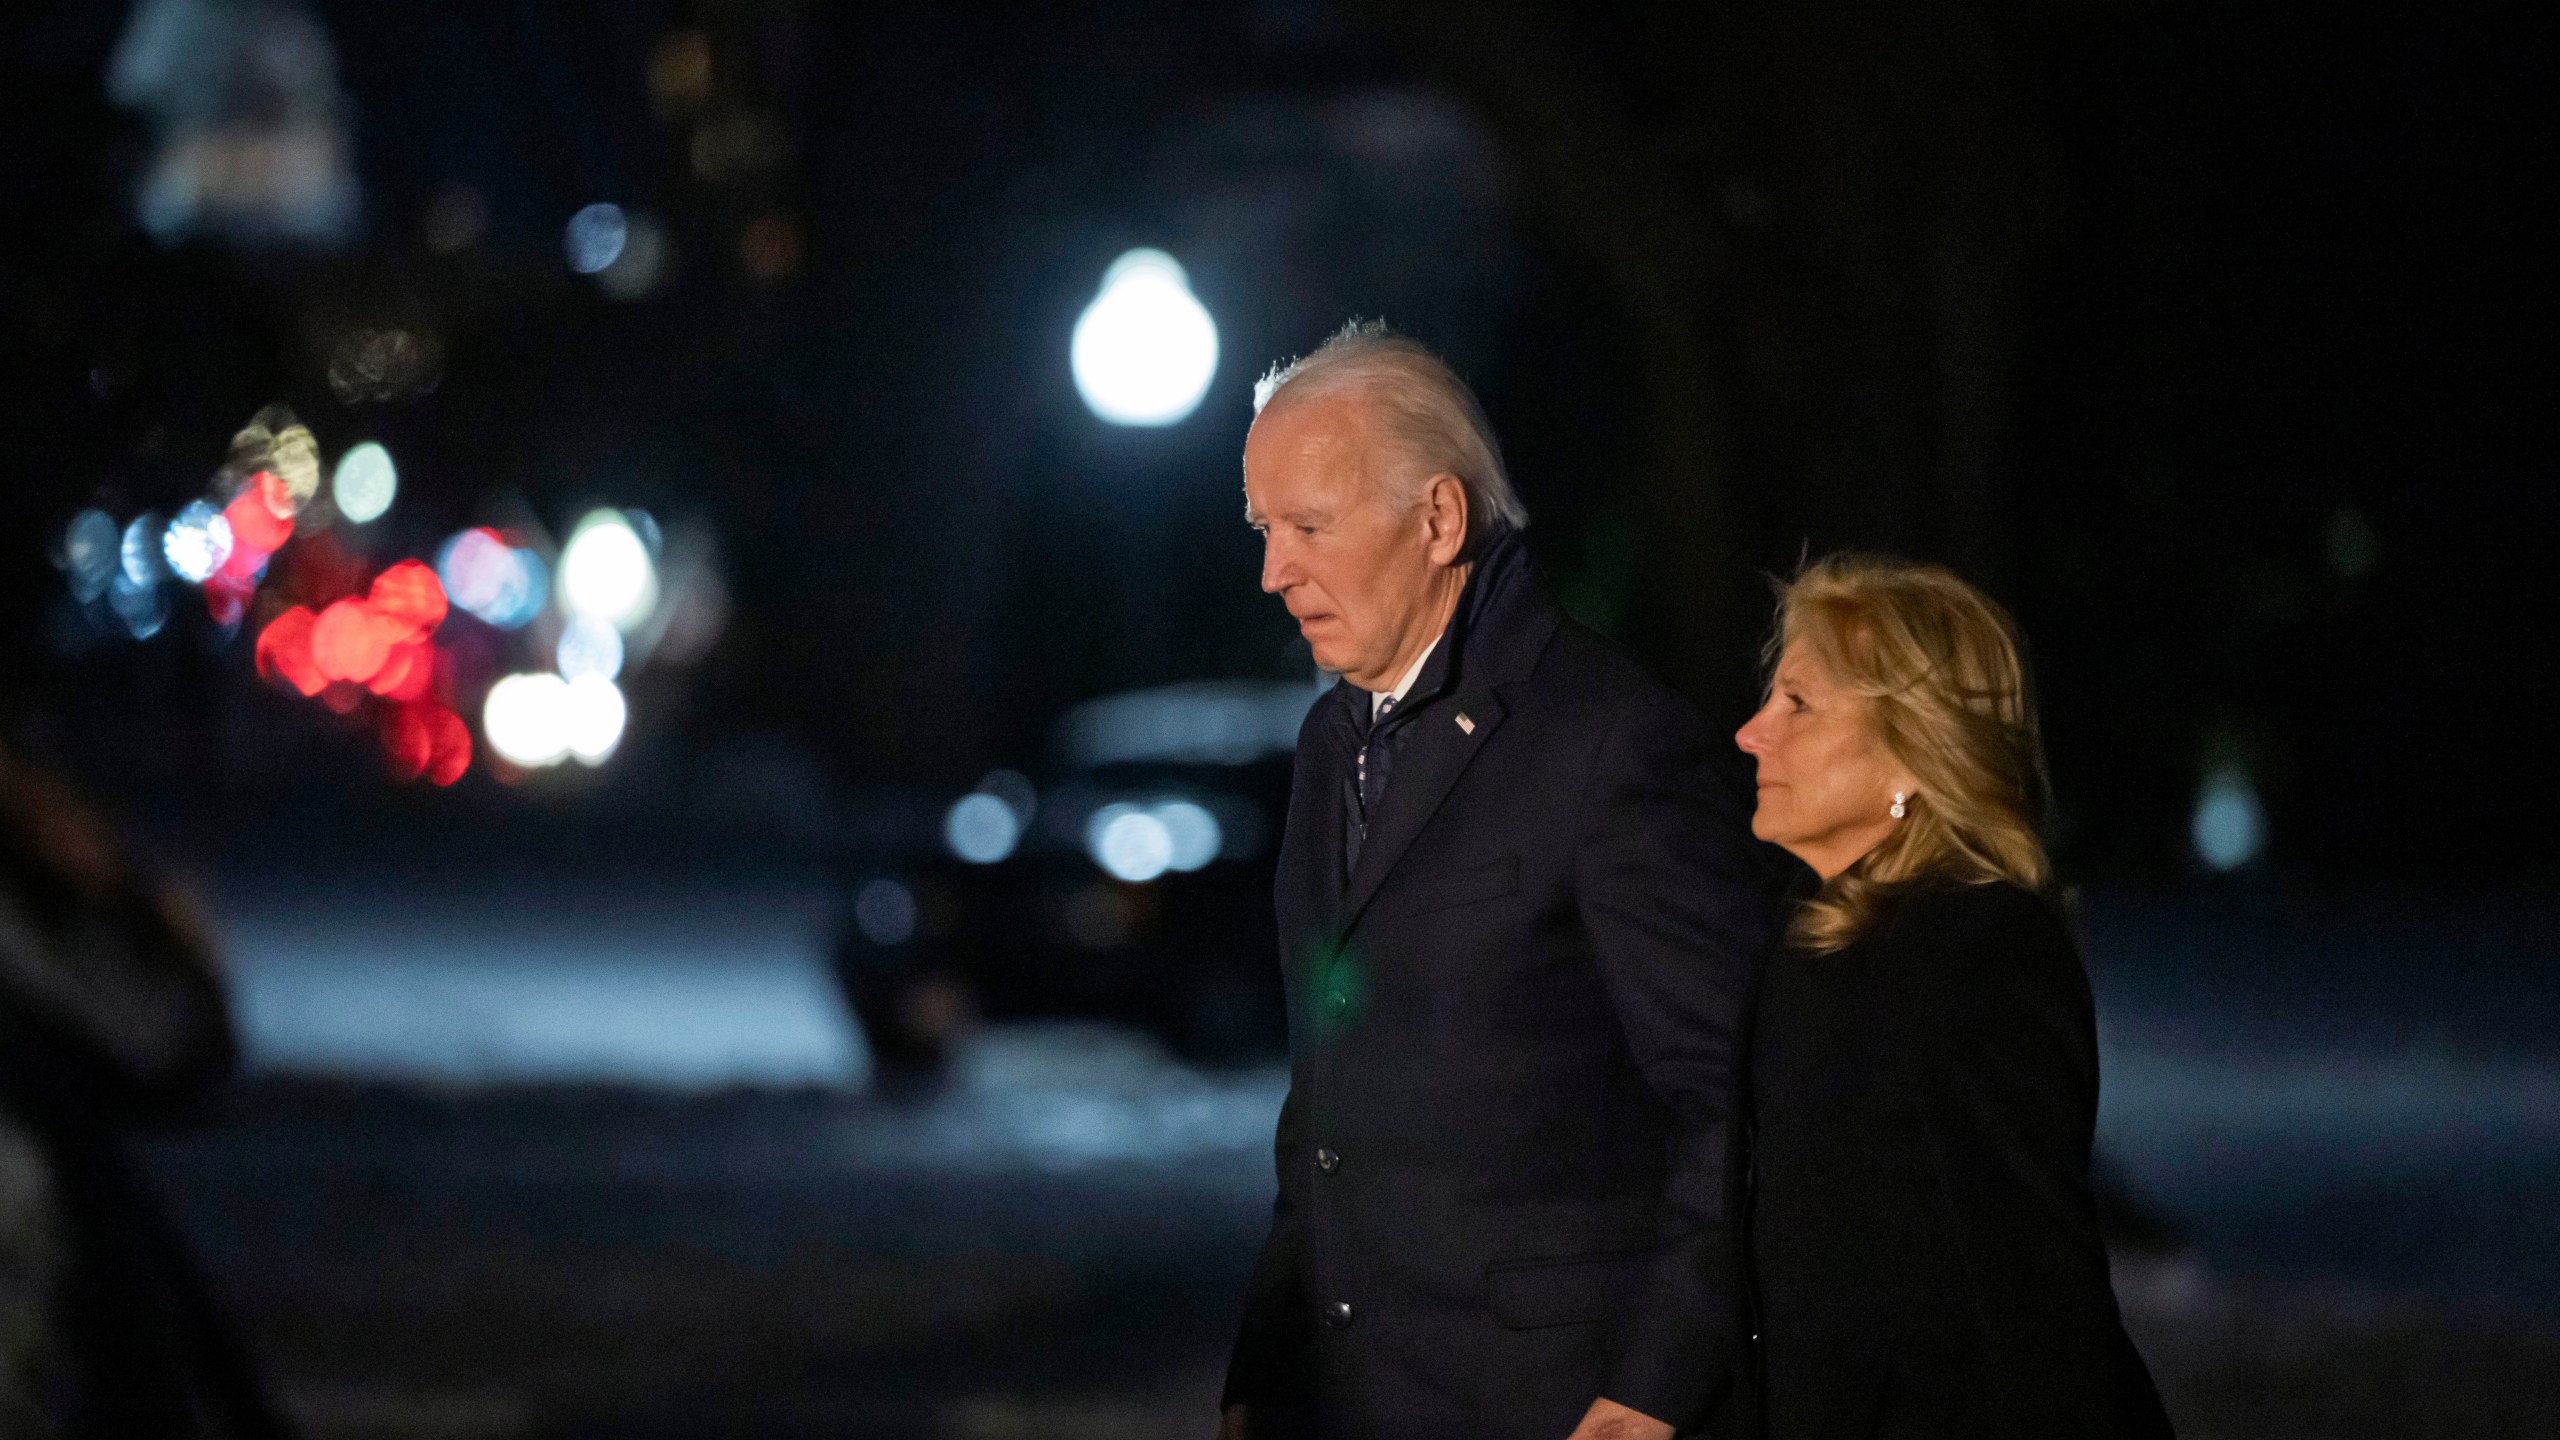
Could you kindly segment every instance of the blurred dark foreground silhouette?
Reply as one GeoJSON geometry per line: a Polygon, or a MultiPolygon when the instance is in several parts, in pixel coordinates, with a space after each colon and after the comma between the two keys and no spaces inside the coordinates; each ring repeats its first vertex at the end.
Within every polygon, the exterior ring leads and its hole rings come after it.
{"type": "Polygon", "coordinates": [[[182,896],[149,888],[127,865],[104,826],[64,787],[0,751],[0,1436],[71,1440],[87,1437],[265,1437],[284,1433],[185,1248],[126,1148],[130,1130],[184,1116],[229,1076],[235,1054],[229,1014],[211,953],[182,896]]]}

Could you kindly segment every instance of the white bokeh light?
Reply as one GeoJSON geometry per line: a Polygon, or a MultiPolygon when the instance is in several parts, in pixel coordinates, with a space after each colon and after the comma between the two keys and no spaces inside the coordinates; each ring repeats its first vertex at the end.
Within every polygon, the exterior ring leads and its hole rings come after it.
{"type": "Polygon", "coordinates": [[[1087,850],[1097,865],[1114,878],[1131,883],[1151,882],[1170,868],[1175,854],[1175,839],[1166,825],[1153,811],[1133,804],[1119,803],[1101,807],[1086,824],[1087,850]]]}
{"type": "Polygon", "coordinates": [[[234,548],[234,540],[227,516],[207,502],[199,500],[186,505],[171,522],[162,541],[166,561],[172,573],[192,583],[202,583],[225,563],[234,548]]]}
{"type": "Polygon", "coordinates": [[[1223,837],[1218,820],[1205,808],[1189,800],[1174,800],[1157,805],[1151,812],[1168,833],[1172,848],[1168,864],[1170,869],[1180,872],[1196,871],[1215,859],[1221,847],[1223,837]]]}
{"type": "Polygon", "coordinates": [[[645,543],[621,512],[603,508],[587,515],[578,525],[559,559],[558,584],[563,603],[569,614],[591,616],[628,630],[646,620],[658,598],[655,567],[645,543]]]}
{"type": "Polygon", "coordinates": [[[483,726],[490,748],[507,761],[525,768],[541,768],[560,763],[571,750],[571,700],[569,683],[550,673],[519,673],[504,677],[491,688],[483,709],[483,726]]]}
{"type": "Polygon", "coordinates": [[[1103,420],[1125,426],[1165,426],[1190,416],[1204,397],[1217,369],[1219,346],[1216,324],[1192,292],[1182,266],[1160,249],[1136,249],[1123,254],[1106,270],[1098,293],[1076,322],[1071,339],[1070,360],[1075,386],[1088,407],[1103,420]]]}
{"type": "Polygon", "coordinates": [[[1019,842],[1022,827],[1020,818],[1008,802],[991,793],[977,792],[959,798],[947,813],[944,828],[945,841],[956,857],[974,864],[994,864],[1010,856],[1019,842]]]}
{"type": "Polygon", "coordinates": [[[618,746],[627,725],[628,706],[619,688],[609,679],[590,672],[566,682],[564,733],[568,750],[581,763],[592,767],[604,763],[618,746]]]}
{"type": "Polygon", "coordinates": [[[120,570],[123,580],[134,588],[156,584],[167,573],[163,550],[164,538],[161,523],[156,515],[146,512],[127,524],[120,540],[120,570]]]}
{"type": "Polygon", "coordinates": [[[332,493],[340,514],[354,523],[367,523],[387,512],[397,494],[397,471],[387,451],[376,442],[363,442],[347,450],[333,472],[332,493]]]}
{"type": "Polygon", "coordinates": [[[111,583],[108,597],[111,608],[134,640],[146,640],[158,633],[168,619],[170,609],[164,588],[157,579],[138,583],[120,568],[111,583]]]}
{"type": "Polygon", "coordinates": [[[105,593],[120,567],[120,529],[104,512],[93,508],[81,511],[68,526],[65,535],[62,565],[68,575],[75,597],[85,604],[96,600],[105,593]]]}
{"type": "Polygon", "coordinates": [[[622,634],[610,623],[593,615],[576,615],[565,625],[555,648],[556,668],[565,679],[575,680],[587,675],[597,675],[609,681],[617,678],[626,657],[622,634]]]}

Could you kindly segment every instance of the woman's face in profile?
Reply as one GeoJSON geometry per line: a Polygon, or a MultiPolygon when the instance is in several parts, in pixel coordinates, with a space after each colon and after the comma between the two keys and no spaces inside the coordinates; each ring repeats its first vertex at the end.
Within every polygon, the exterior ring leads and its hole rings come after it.
{"type": "Polygon", "coordinates": [[[1755,836],[1785,848],[1829,880],[1890,834],[1895,819],[1889,814],[1895,791],[1912,792],[1915,786],[1877,736],[1868,699],[1840,686],[1812,650],[1799,642],[1785,647],[1764,704],[1736,735],[1737,744],[1757,761],[1757,803],[1752,826],[1755,836]]]}

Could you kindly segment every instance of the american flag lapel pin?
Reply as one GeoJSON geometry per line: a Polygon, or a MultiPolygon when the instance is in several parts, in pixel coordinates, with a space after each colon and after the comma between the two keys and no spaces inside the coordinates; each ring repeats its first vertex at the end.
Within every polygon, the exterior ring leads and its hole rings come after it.
{"type": "Polygon", "coordinates": [[[1459,712],[1455,717],[1455,722],[1464,734],[1471,735],[1476,727],[1474,722],[1465,712],[1459,712]]]}

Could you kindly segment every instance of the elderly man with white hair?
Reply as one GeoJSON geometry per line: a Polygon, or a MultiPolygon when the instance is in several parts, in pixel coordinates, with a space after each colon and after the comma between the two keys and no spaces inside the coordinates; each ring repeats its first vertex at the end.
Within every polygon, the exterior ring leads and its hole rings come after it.
{"type": "Polygon", "coordinates": [[[1743,1010],[1769,933],[1768,867],[1748,830],[1749,801],[1692,707],[1546,598],[1520,542],[1526,518],[1474,395],[1429,350],[1376,324],[1354,325],[1262,382],[1244,459],[1248,519],[1265,538],[1261,585],[1287,606],[1321,666],[1343,677],[1303,723],[1276,891],[1294,1062],[1275,1143],[1280,1193],[1229,1367],[1221,1435],[1551,1440],[1662,1437],[1723,1423],[1748,1364],[1735,1219],[1741,1199],[1736,1090],[1743,1010]]]}

